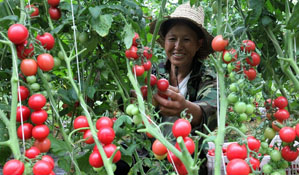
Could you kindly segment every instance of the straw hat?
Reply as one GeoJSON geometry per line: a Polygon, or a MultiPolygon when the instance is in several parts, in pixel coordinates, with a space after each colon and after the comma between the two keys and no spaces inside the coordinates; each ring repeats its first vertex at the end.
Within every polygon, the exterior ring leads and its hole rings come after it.
{"type": "MultiPolygon", "coordinates": [[[[158,39],[158,43],[163,47],[164,47],[163,42],[164,44],[164,37],[162,33],[163,30],[172,20],[181,19],[188,21],[194,24],[197,28],[197,30],[201,30],[204,36],[204,41],[202,47],[199,49],[198,58],[202,59],[207,57],[209,54],[214,52],[211,46],[211,43],[214,37],[203,27],[204,23],[204,11],[202,7],[195,7],[194,5],[192,8],[188,2],[177,7],[175,11],[162,22],[159,32],[160,38],[158,39]]],[[[150,32],[153,33],[155,27],[156,21],[155,21],[150,24],[150,32]]]]}

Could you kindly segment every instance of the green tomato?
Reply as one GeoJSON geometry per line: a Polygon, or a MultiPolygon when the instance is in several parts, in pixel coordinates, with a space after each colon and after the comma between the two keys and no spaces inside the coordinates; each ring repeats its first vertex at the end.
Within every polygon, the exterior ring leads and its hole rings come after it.
{"type": "Polygon", "coordinates": [[[277,172],[281,175],[286,175],[286,170],[284,169],[278,169],[277,172]]]}
{"type": "Polygon", "coordinates": [[[267,174],[271,173],[273,169],[271,165],[269,164],[265,164],[262,168],[263,173],[267,174]]]}
{"type": "Polygon", "coordinates": [[[245,112],[246,110],[246,103],[242,102],[237,102],[236,104],[235,102],[234,109],[235,112],[240,114],[245,112]]]}
{"type": "Polygon", "coordinates": [[[33,76],[27,76],[26,79],[27,83],[32,84],[36,82],[36,76],[32,75],[33,76]]]}
{"type": "Polygon", "coordinates": [[[134,109],[133,107],[131,111],[132,115],[138,115],[139,114],[139,110],[137,106],[135,105],[134,104],[134,109]]]}
{"type": "Polygon", "coordinates": [[[261,145],[261,147],[267,149],[269,146],[270,145],[266,142],[262,142],[261,145]]]}
{"type": "Polygon", "coordinates": [[[276,172],[272,172],[271,175],[279,175],[283,175],[279,173],[281,172],[277,171],[274,171],[276,172]]]}
{"type": "Polygon", "coordinates": [[[281,157],[281,152],[275,149],[273,150],[272,150],[270,154],[271,160],[276,161],[276,162],[281,160],[282,156],[281,157]]]}
{"type": "Polygon", "coordinates": [[[288,161],[287,161],[283,159],[280,164],[280,167],[283,169],[285,169],[289,167],[289,165],[288,161]]]}
{"type": "Polygon", "coordinates": [[[227,69],[229,73],[231,73],[235,67],[231,64],[233,63],[229,63],[227,66],[227,69]]]}
{"type": "Polygon", "coordinates": [[[246,133],[247,132],[247,128],[245,124],[243,123],[242,123],[239,129],[241,132],[246,133]]]}
{"type": "Polygon", "coordinates": [[[240,122],[243,122],[247,120],[247,114],[246,113],[242,113],[242,115],[241,113],[239,118],[240,122]]]}
{"type": "Polygon", "coordinates": [[[34,91],[39,91],[40,89],[40,85],[38,83],[34,83],[30,85],[30,89],[32,89],[34,91]]]}
{"type": "Polygon", "coordinates": [[[247,104],[246,107],[246,112],[247,114],[251,114],[254,113],[255,109],[254,105],[252,104],[247,104]]]}
{"type": "Polygon", "coordinates": [[[226,52],[223,58],[226,62],[230,62],[232,59],[232,55],[228,52],[226,52]]]}
{"type": "Polygon", "coordinates": [[[272,128],[268,127],[267,127],[264,132],[264,134],[265,138],[270,139],[270,140],[274,138],[276,134],[276,133],[272,128]]]}
{"type": "Polygon", "coordinates": [[[80,43],[85,43],[88,39],[88,34],[85,32],[83,32],[79,34],[79,38],[78,38],[80,43]]]}
{"type": "Polygon", "coordinates": [[[141,118],[140,114],[136,114],[138,115],[133,115],[133,120],[134,124],[136,124],[137,125],[142,123],[142,116],[141,118]]]}
{"type": "Polygon", "coordinates": [[[227,98],[229,103],[234,104],[232,103],[236,103],[238,100],[238,95],[237,97],[236,93],[233,92],[229,94],[227,98]]]}
{"type": "Polygon", "coordinates": [[[238,90],[237,84],[235,83],[231,83],[233,84],[230,84],[229,88],[231,92],[237,92],[238,90]]]}
{"type": "Polygon", "coordinates": [[[51,81],[51,77],[48,73],[44,73],[44,77],[45,77],[47,81],[51,81]]]}
{"type": "Polygon", "coordinates": [[[59,67],[61,64],[61,60],[59,58],[55,57],[54,58],[54,68],[59,68],[59,67]]]}
{"type": "Polygon", "coordinates": [[[64,60],[64,55],[62,51],[59,51],[58,54],[58,58],[62,60],[64,60]]]}
{"type": "Polygon", "coordinates": [[[132,113],[132,109],[136,106],[133,104],[129,104],[126,108],[126,110],[125,110],[128,115],[134,115],[132,113]]]}

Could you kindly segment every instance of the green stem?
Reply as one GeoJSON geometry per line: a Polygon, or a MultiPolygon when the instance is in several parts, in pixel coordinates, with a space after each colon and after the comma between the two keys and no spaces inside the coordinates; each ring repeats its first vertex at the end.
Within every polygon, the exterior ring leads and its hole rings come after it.
{"type": "Polygon", "coordinates": [[[140,163],[139,162],[141,162],[141,161],[138,154],[136,150],[135,149],[134,153],[133,153],[136,160],[136,163],[137,161],[139,165],[138,164],[139,168],[139,169],[141,173],[141,175],[145,175],[145,174],[142,164],[140,163]]]}
{"type": "Polygon", "coordinates": [[[20,0],[20,16],[19,23],[21,24],[25,24],[25,19],[26,15],[25,10],[25,1],[24,0],[20,0]]]}
{"type": "Polygon", "coordinates": [[[7,128],[10,126],[9,120],[8,119],[2,110],[0,110],[0,119],[3,121],[7,128]]]}
{"type": "Polygon", "coordinates": [[[0,146],[10,146],[11,144],[10,140],[5,141],[1,142],[0,141],[0,146]]]}
{"type": "MultiPolygon", "coordinates": [[[[286,97],[287,97],[287,94],[284,89],[281,85],[280,81],[279,81],[277,76],[274,71],[273,68],[271,68],[273,76],[274,81],[278,87],[278,88],[283,96],[286,97]]],[[[288,109],[290,112],[290,106],[288,103],[288,109]]]]}
{"type": "Polygon", "coordinates": [[[195,131],[195,133],[202,137],[206,138],[210,137],[209,136],[199,131],[195,131]]]}
{"type": "Polygon", "coordinates": [[[241,131],[237,128],[232,126],[227,126],[225,130],[226,131],[230,129],[235,131],[239,133],[243,138],[247,138],[247,136],[241,131]]]}

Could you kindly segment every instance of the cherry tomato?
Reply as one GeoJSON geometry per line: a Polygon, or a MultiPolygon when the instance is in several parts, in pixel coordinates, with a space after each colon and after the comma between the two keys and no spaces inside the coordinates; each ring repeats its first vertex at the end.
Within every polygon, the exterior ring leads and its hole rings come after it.
{"type": "Polygon", "coordinates": [[[5,163],[5,164],[3,168],[3,175],[22,175],[25,169],[24,163],[18,160],[14,159],[12,159],[5,163]]]}
{"type": "MultiPolygon", "coordinates": [[[[187,149],[191,155],[194,153],[195,149],[195,145],[194,141],[190,138],[189,137],[185,137],[184,139],[184,143],[187,149]]],[[[178,143],[176,143],[175,146],[177,149],[181,151],[181,149],[178,143]]]]}
{"type": "Polygon", "coordinates": [[[249,70],[244,69],[244,73],[248,79],[249,80],[251,81],[255,79],[256,78],[256,74],[257,74],[255,69],[254,68],[250,68],[249,70]]]}
{"type": "Polygon", "coordinates": [[[265,138],[269,139],[273,139],[275,137],[276,133],[272,128],[267,127],[264,132],[264,134],[265,138]]]}
{"type": "Polygon", "coordinates": [[[256,47],[254,42],[250,40],[244,40],[242,41],[243,45],[241,46],[241,50],[244,51],[244,47],[245,45],[245,50],[246,52],[250,52],[255,50],[255,46],[256,47]]]}
{"type": "Polygon", "coordinates": [[[43,158],[41,160],[45,161],[49,163],[50,163],[51,167],[51,169],[54,169],[55,163],[54,159],[50,156],[49,155],[45,155],[41,157],[43,158]]]}
{"type": "Polygon", "coordinates": [[[246,110],[246,103],[242,102],[238,101],[240,102],[235,103],[234,107],[234,111],[240,114],[245,112],[246,110]]]}
{"type": "Polygon", "coordinates": [[[61,12],[59,8],[55,7],[50,7],[49,10],[49,14],[51,18],[51,19],[55,20],[59,20],[61,17],[61,12]]]}
{"type": "Polygon", "coordinates": [[[88,39],[88,34],[85,32],[83,32],[79,34],[79,38],[78,38],[80,43],[85,43],[88,39]]]}
{"type": "Polygon", "coordinates": [[[227,175],[248,175],[250,172],[250,168],[246,161],[242,159],[240,159],[236,158],[238,159],[234,159],[230,161],[229,161],[226,167],[226,169],[227,175]]]}
{"type": "Polygon", "coordinates": [[[103,166],[104,165],[103,162],[102,158],[99,152],[98,151],[94,151],[90,154],[89,159],[89,163],[92,167],[99,168],[103,166]]]}
{"type": "Polygon", "coordinates": [[[33,17],[40,15],[39,14],[39,10],[36,6],[32,5],[27,5],[25,8],[29,10],[29,12],[31,12],[30,16],[33,17]]]}
{"type": "Polygon", "coordinates": [[[47,125],[39,125],[35,126],[32,130],[32,136],[36,139],[41,141],[45,139],[49,134],[49,129],[47,125]]]}
{"type": "Polygon", "coordinates": [[[260,55],[255,52],[252,52],[251,54],[251,58],[246,58],[246,62],[250,65],[253,66],[257,66],[260,62],[260,55]]]}
{"type": "Polygon", "coordinates": [[[40,152],[44,153],[49,151],[51,147],[51,141],[47,138],[46,138],[42,140],[35,140],[34,144],[32,144],[40,150],[40,152]]]}
{"type": "Polygon", "coordinates": [[[103,127],[105,128],[100,128],[98,132],[97,133],[99,141],[103,144],[107,145],[113,142],[113,141],[115,137],[115,133],[113,129],[109,127],[103,127]]]}
{"type": "Polygon", "coordinates": [[[93,144],[95,142],[92,136],[92,134],[90,130],[86,130],[83,135],[83,139],[88,139],[84,141],[85,143],[89,144],[93,144]]]}
{"type": "Polygon", "coordinates": [[[299,138],[299,124],[296,124],[295,130],[297,138],[298,136],[299,138]]]}
{"type": "Polygon", "coordinates": [[[10,41],[14,43],[15,44],[20,44],[24,43],[27,39],[29,35],[28,29],[23,25],[21,24],[14,24],[10,26],[8,30],[8,34],[7,34],[10,41]]]}
{"type": "Polygon", "coordinates": [[[253,113],[255,110],[255,108],[253,104],[247,104],[246,107],[246,112],[245,110],[246,114],[253,114],[253,113]]]}
{"type": "Polygon", "coordinates": [[[48,0],[48,4],[53,7],[57,7],[60,3],[60,0],[48,0]]]}
{"type": "Polygon", "coordinates": [[[40,54],[37,58],[37,63],[40,69],[44,71],[48,71],[52,70],[52,69],[54,66],[54,60],[52,56],[52,55],[45,53],[44,54],[40,54]]]}
{"type": "MultiPolygon", "coordinates": [[[[103,148],[108,158],[110,158],[116,149],[117,148],[116,145],[112,144],[107,144],[109,145],[105,145],[103,148]]],[[[118,150],[115,155],[113,159],[113,163],[114,163],[118,162],[121,158],[121,152],[118,150]]]]}
{"type": "Polygon", "coordinates": [[[290,143],[294,141],[296,137],[296,133],[294,129],[290,127],[284,127],[282,128],[281,128],[279,132],[279,137],[280,135],[281,140],[287,143],[290,143]]]}
{"type": "Polygon", "coordinates": [[[49,33],[45,32],[47,33],[45,33],[42,35],[37,35],[36,39],[39,40],[39,41],[43,47],[47,50],[51,50],[54,46],[55,44],[55,40],[53,36],[49,33]]]}
{"type": "Polygon", "coordinates": [[[191,125],[189,121],[185,119],[178,119],[178,121],[177,119],[172,127],[172,132],[174,136],[174,137],[178,138],[176,137],[182,136],[184,138],[188,136],[190,134],[191,130],[191,125]]]}
{"type": "Polygon", "coordinates": [[[168,80],[167,80],[163,78],[161,80],[160,78],[157,82],[157,86],[158,90],[162,91],[166,91],[168,89],[169,85],[169,84],[168,80]]]}
{"type": "Polygon", "coordinates": [[[161,155],[156,155],[154,152],[154,157],[159,160],[164,160],[167,156],[167,154],[161,155]]]}
{"type": "Polygon", "coordinates": [[[250,137],[247,137],[248,146],[250,150],[257,152],[258,152],[259,148],[260,148],[261,142],[254,137],[252,136],[248,136],[250,137]]]}
{"type": "Polygon", "coordinates": [[[174,155],[171,151],[168,151],[167,158],[167,160],[171,163],[175,163],[173,164],[178,165],[182,164],[181,160],[174,155]]]}
{"type": "Polygon", "coordinates": [[[132,68],[134,69],[132,70],[135,75],[136,73],[136,76],[140,76],[143,75],[143,74],[145,70],[143,65],[139,66],[141,65],[136,65],[132,68]]]}
{"type": "Polygon", "coordinates": [[[48,116],[47,112],[45,110],[41,109],[42,110],[38,110],[31,113],[31,119],[32,123],[37,124],[35,125],[40,125],[42,124],[47,120],[48,116]]]}
{"type": "Polygon", "coordinates": [[[177,168],[179,175],[187,175],[188,173],[188,172],[184,164],[181,164],[177,165],[177,168]]]}
{"type": "Polygon", "coordinates": [[[277,120],[282,121],[283,121],[289,118],[290,116],[289,112],[285,109],[278,109],[274,114],[274,116],[277,120]]]}
{"type": "Polygon", "coordinates": [[[281,160],[281,156],[282,158],[281,153],[279,150],[274,149],[274,150],[271,151],[270,156],[271,160],[276,161],[276,162],[281,160]]]}
{"type": "Polygon", "coordinates": [[[148,60],[148,61],[143,64],[144,70],[146,71],[150,70],[152,66],[151,61],[148,60]]]}
{"type": "Polygon", "coordinates": [[[268,174],[270,174],[271,173],[273,169],[271,165],[269,164],[265,164],[262,168],[263,173],[268,174]]]}
{"type": "MultiPolygon", "coordinates": [[[[150,79],[150,85],[153,86],[157,83],[157,79],[155,75],[151,74],[150,79]]],[[[147,84],[147,76],[145,79],[145,84],[147,84]]]]}
{"type": "Polygon", "coordinates": [[[34,164],[33,169],[33,174],[36,175],[48,175],[50,174],[52,170],[52,166],[51,165],[48,161],[40,160],[34,164]]]}
{"type": "Polygon", "coordinates": [[[41,94],[35,94],[33,95],[29,98],[28,103],[29,107],[36,111],[39,110],[45,106],[46,102],[46,98],[41,94]]]}
{"type": "Polygon", "coordinates": [[[32,146],[32,147],[26,150],[25,152],[25,156],[30,159],[32,159],[36,157],[40,154],[40,150],[36,147],[32,146]]]}
{"type": "Polygon", "coordinates": [[[32,137],[32,133],[33,125],[29,123],[23,123],[23,125],[20,125],[17,130],[17,135],[19,139],[23,139],[23,129],[24,131],[24,139],[26,140],[31,138],[32,137]]]}
{"type": "Polygon", "coordinates": [[[147,95],[147,86],[145,86],[147,85],[143,86],[140,88],[143,98],[146,99],[147,95]]]}
{"type": "Polygon", "coordinates": [[[34,47],[32,43],[29,44],[29,45],[28,47],[28,42],[27,39],[24,43],[17,45],[17,55],[19,59],[23,59],[31,57],[34,55],[34,47]]]}
{"type": "MultiPolygon", "coordinates": [[[[89,127],[88,121],[86,117],[87,116],[78,116],[74,121],[74,125],[73,123],[74,129],[76,129],[85,127],[89,127]]],[[[79,132],[85,132],[87,129],[83,130],[79,130],[79,132]]]]}
{"type": "Polygon", "coordinates": [[[241,70],[241,61],[238,61],[236,62],[234,67],[235,67],[233,70],[233,71],[238,72],[241,70]]]}
{"type": "Polygon", "coordinates": [[[233,92],[229,94],[227,98],[228,102],[233,104],[237,102],[239,97],[237,95],[235,92],[233,92]]]}
{"type": "Polygon", "coordinates": [[[277,122],[283,123],[282,122],[278,120],[274,120],[274,122],[273,120],[271,125],[273,129],[277,132],[279,132],[281,128],[280,128],[276,125],[276,121],[277,122]]]}
{"type": "Polygon", "coordinates": [[[31,112],[29,108],[25,106],[19,106],[17,107],[16,116],[16,120],[17,122],[21,122],[21,115],[22,113],[23,121],[27,121],[29,119],[30,115],[31,112]]]}
{"type": "Polygon", "coordinates": [[[232,144],[228,145],[227,150],[227,156],[228,160],[239,159],[245,159],[247,156],[247,150],[245,145],[240,145],[237,143],[230,143],[232,144]]]}
{"type": "Polygon", "coordinates": [[[228,40],[224,40],[222,36],[223,35],[217,35],[212,41],[212,47],[214,51],[219,51],[219,52],[224,50],[225,48],[228,44],[228,40]]]}
{"type": "Polygon", "coordinates": [[[144,47],[143,55],[145,56],[147,60],[151,59],[152,57],[152,52],[149,47],[144,47]]]}
{"type": "Polygon", "coordinates": [[[152,149],[153,153],[159,156],[164,155],[167,153],[167,149],[159,140],[155,140],[152,145],[152,149]]]}
{"type": "Polygon", "coordinates": [[[108,117],[104,116],[100,118],[96,121],[96,129],[100,130],[98,129],[102,128],[107,127],[113,128],[113,121],[108,117]]]}
{"type": "MultiPolygon", "coordinates": [[[[260,161],[257,159],[253,157],[252,158],[251,156],[249,161],[255,171],[256,170],[260,167],[260,161]]],[[[251,169],[250,172],[252,172],[251,169]]]]}
{"type": "Polygon", "coordinates": [[[138,44],[138,40],[140,40],[139,34],[135,32],[133,39],[132,46],[136,46],[137,48],[138,44]]]}
{"type": "Polygon", "coordinates": [[[146,132],[146,136],[149,138],[153,138],[155,137],[150,134],[151,133],[146,132]]]}
{"type": "Polygon", "coordinates": [[[237,54],[235,49],[231,49],[229,50],[225,50],[224,49],[222,58],[223,62],[225,62],[226,64],[230,64],[229,63],[237,60],[238,58],[238,54],[237,54]]]}
{"type": "Polygon", "coordinates": [[[284,109],[288,104],[288,102],[287,98],[283,97],[284,96],[281,96],[277,97],[274,101],[274,105],[280,109],[284,109]]]}
{"type": "Polygon", "coordinates": [[[38,68],[36,61],[33,59],[23,59],[21,63],[20,68],[22,72],[25,76],[29,76],[34,75],[37,73],[37,66],[38,68]]]}
{"type": "Polygon", "coordinates": [[[289,146],[284,146],[281,151],[281,154],[284,160],[285,159],[287,161],[291,162],[297,159],[299,152],[297,148],[293,148],[292,150],[289,146]]]}
{"type": "Polygon", "coordinates": [[[135,59],[135,60],[139,58],[138,53],[137,55],[138,48],[136,46],[132,46],[130,49],[126,50],[125,54],[127,58],[131,58],[135,59]]]}
{"type": "Polygon", "coordinates": [[[272,103],[272,108],[275,108],[275,104],[274,103],[271,99],[267,99],[264,103],[264,105],[266,109],[270,109],[272,103]]]}

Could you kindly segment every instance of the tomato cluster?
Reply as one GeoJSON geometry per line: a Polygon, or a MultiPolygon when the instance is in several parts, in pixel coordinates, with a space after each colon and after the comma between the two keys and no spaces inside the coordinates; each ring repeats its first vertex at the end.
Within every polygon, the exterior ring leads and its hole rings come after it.
{"type": "Polygon", "coordinates": [[[60,3],[60,0],[48,0],[48,5],[49,3],[50,7],[48,10],[49,10],[49,14],[51,18],[51,19],[55,20],[59,20],[61,17],[61,12],[59,8],[58,7],[60,3]]]}

